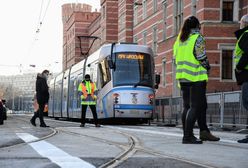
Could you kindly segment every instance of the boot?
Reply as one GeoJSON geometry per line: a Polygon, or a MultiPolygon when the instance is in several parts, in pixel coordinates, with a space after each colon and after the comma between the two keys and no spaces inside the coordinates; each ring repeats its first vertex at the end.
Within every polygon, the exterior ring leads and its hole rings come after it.
{"type": "Polygon", "coordinates": [[[199,138],[198,140],[195,136],[185,137],[184,135],[182,142],[184,144],[202,144],[203,143],[199,138]]]}
{"type": "Polygon", "coordinates": [[[248,143],[248,137],[246,135],[246,138],[236,141],[239,143],[248,143]]]}
{"type": "Polygon", "coordinates": [[[30,121],[30,123],[34,126],[36,126],[36,124],[34,120],[33,121],[33,117],[30,121]]]}
{"type": "Polygon", "coordinates": [[[203,142],[199,139],[198,139],[194,136],[193,131],[185,131],[184,134],[182,141],[183,144],[202,144],[203,142]]]}
{"type": "Polygon", "coordinates": [[[209,132],[205,130],[203,131],[201,131],[200,134],[200,139],[203,141],[219,141],[220,139],[220,138],[213,135],[209,132]]]}

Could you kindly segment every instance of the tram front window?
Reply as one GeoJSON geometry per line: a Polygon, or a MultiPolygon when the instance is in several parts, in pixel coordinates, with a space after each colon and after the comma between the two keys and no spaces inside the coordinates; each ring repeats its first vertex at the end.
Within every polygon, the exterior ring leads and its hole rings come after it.
{"type": "Polygon", "coordinates": [[[147,86],[152,87],[153,83],[152,76],[152,65],[151,56],[147,54],[135,53],[118,53],[116,56],[116,64],[115,69],[113,73],[114,86],[133,85],[134,87],[139,86],[147,86]]]}

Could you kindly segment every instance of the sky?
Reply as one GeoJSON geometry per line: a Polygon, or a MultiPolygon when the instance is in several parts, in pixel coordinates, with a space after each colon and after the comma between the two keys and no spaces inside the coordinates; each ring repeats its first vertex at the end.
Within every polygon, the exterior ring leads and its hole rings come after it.
{"type": "Polygon", "coordinates": [[[97,8],[99,11],[100,7],[100,0],[8,0],[4,1],[1,1],[0,10],[0,23],[1,21],[0,30],[0,75],[12,75],[21,74],[29,72],[40,72],[45,69],[49,69],[52,73],[61,72],[62,68],[62,42],[63,38],[62,17],[62,4],[69,3],[85,3],[91,5],[93,11],[97,8]],[[39,22],[43,22],[40,27],[39,22]],[[35,32],[39,29],[39,33],[35,32]]]}

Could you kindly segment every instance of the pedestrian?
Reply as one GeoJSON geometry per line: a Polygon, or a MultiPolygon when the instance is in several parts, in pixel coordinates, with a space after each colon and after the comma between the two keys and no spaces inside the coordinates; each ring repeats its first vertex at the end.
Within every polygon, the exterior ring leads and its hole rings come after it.
{"type": "Polygon", "coordinates": [[[87,107],[89,106],[92,112],[95,124],[96,127],[100,127],[99,123],[98,125],[98,120],[96,110],[96,102],[97,98],[96,93],[97,90],[96,85],[95,83],[91,81],[89,73],[84,76],[84,80],[79,84],[78,90],[81,96],[81,104],[82,108],[81,119],[81,123],[80,127],[84,127],[85,125],[85,118],[87,107]]]}
{"type": "Polygon", "coordinates": [[[7,120],[7,113],[6,100],[4,99],[2,99],[3,109],[3,119],[6,120],[7,120]]]}
{"type": "MultiPolygon", "coordinates": [[[[241,85],[242,99],[242,103],[245,109],[248,110],[248,14],[247,14],[243,16],[240,21],[240,29],[235,32],[235,33],[237,40],[237,41],[234,53],[234,60],[236,64],[235,70],[235,74],[238,86],[239,85],[241,85]]],[[[244,139],[238,140],[239,143],[248,143],[248,137],[247,135],[244,139]]]]}
{"type": "Polygon", "coordinates": [[[3,107],[4,109],[2,101],[0,98],[0,125],[3,125],[4,123],[4,115],[3,114],[4,110],[3,107]]]}
{"type": "Polygon", "coordinates": [[[202,144],[202,141],[206,140],[213,141],[219,141],[220,138],[213,136],[207,126],[206,121],[207,100],[206,99],[206,89],[210,67],[208,59],[206,55],[205,42],[204,38],[200,32],[201,26],[198,19],[194,15],[186,19],[174,45],[173,49],[173,53],[175,58],[176,68],[176,79],[179,80],[180,88],[182,93],[183,101],[183,110],[182,117],[183,131],[183,135],[182,144],[202,144]],[[194,136],[193,129],[196,119],[200,130],[200,139],[198,139],[194,136]]]}
{"type": "Polygon", "coordinates": [[[46,104],[48,104],[49,96],[49,89],[47,84],[47,80],[49,75],[49,71],[48,70],[44,70],[42,73],[37,75],[36,84],[36,95],[38,106],[38,111],[36,112],[34,112],[34,114],[30,121],[33,126],[36,126],[35,120],[39,117],[40,121],[40,127],[50,127],[45,124],[43,116],[44,109],[46,104]]]}

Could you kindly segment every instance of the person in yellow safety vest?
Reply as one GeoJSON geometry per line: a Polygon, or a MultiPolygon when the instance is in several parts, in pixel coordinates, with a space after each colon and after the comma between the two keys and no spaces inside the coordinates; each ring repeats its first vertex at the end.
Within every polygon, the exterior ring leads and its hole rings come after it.
{"type": "Polygon", "coordinates": [[[184,133],[182,141],[183,144],[202,144],[203,140],[215,141],[219,141],[220,138],[213,136],[210,132],[207,126],[206,119],[207,102],[206,97],[206,89],[208,77],[208,73],[210,69],[210,66],[206,54],[205,43],[205,39],[200,33],[200,25],[199,21],[196,17],[192,16],[186,19],[173,47],[173,54],[175,58],[176,68],[176,78],[179,82],[182,94],[183,100],[183,108],[182,119],[183,129],[184,133]],[[200,139],[196,138],[193,133],[193,129],[196,119],[200,130],[200,139]]]}
{"type": "MultiPolygon", "coordinates": [[[[238,86],[239,85],[241,85],[242,95],[242,103],[246,110],[248,110],[248,14],[247,14],[243,16],[240,21],[240,29],[235,32],[236,38],[237,36],[237,41],[234,53],[234,60],[236,64],[235,70],[235,74],[238,86]]],[[[244,139],[238,140],[239,143],[248,143],[248,134],[244,139]]]]}
{"type": "Polygon", "coordinates": [[[97,101],[96,90],[97,92],[96,84],[90,80],[90,75],[88,74],[86,74],[83,81],[79,84],[78,89],[79,92],[81,96],[81,104],[82,108],[81,119],[81,123],[80,127],[84,127],[85,125],[85,118],[87,107],[89,106],[92,112],[96,128],[101,126],[98,123],[98,119],[96,111],[96,99],[97,101]]]}

